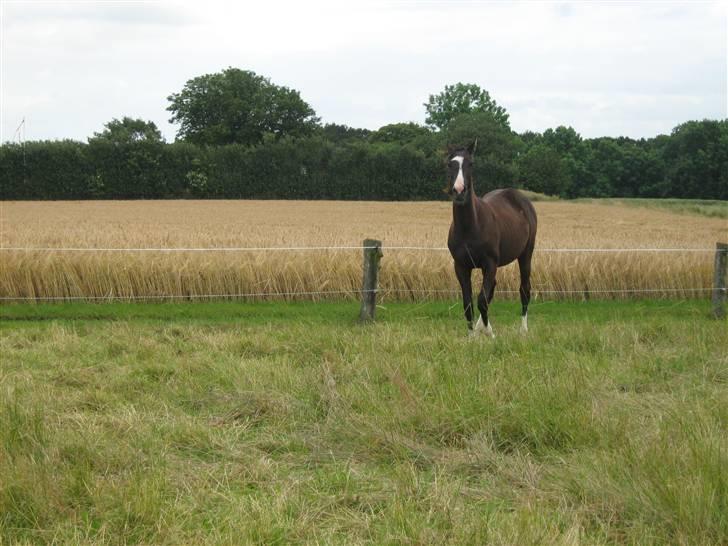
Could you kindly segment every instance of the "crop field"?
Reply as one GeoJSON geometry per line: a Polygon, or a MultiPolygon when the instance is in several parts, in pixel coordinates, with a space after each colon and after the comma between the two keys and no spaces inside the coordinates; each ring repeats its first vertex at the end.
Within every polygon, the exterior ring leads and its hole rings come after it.
{"type": "Polygon", "coordinates": [[[584,198],[577,201],[586,202],[623,205],[663,209],[675,212],[691,214],[697,214],[709,217],[721,218],[728,219],[728,202],[719,200],[688,199],[668,198],[659,199],[637,198],[603,198],[599,199],[589,198],[584,198]]]}
{"type": "MultiPolygon", "coordinates": [[[[445,247],[452,206],[446,202],[389,203],[383,202],[269,201],[88,201],[84,202],[5,202],[0,205],[0,245],[5,248],[183,248],[357,246],[366,238],[382,239],[384,246],[445,247]]],[[[255,299],[355,299],[361,282],[361,250],[222,252],[99,252],[3,251],[0,278],[0,298],[100,298],[157,297],[204,298],[211,295],[256,294],[255,299]]],[[[712,282],[712,257],[711,253],[553,253],[542,249],[605,248],[711,248],[726,236],[725,219],[615,203],[543,201],[535,203],[540,219],[532,282],[536,299],[571,298],[614,298],[635,296],[634,290],[646,290],[651,297],[704,297],[712,282]]],[[[453,298],[459,292],[447,250],[385,250],[380,277],[383,301],[416,301],[453,298]]],[[[515,297],[518,288],[516,264],[499,271],[497,294],[499,298],[515,297]]]]}
{"type": "Polygon", "coordinates": [[[697,300],[534,302],[529,335],[518,334],[518,304],[496,300],[492,309],[497,338],[467,339],[460,307],[444,302],[386,304],[375,325],[356,325],[357,302],[78,303],[2,305],[0,313],[0,544],[408,544],[721,545],[728,539],[728,330],[723,322],[708,319],[709,303],[697,300]]]}

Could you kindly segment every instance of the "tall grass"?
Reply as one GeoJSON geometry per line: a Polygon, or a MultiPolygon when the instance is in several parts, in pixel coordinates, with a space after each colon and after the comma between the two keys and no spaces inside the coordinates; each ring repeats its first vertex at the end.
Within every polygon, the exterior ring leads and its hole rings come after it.
{"type": "Polygon", "coordinates": [[[3,306],[0,342],[0,543],[85,544],[312,544],[723,544],[728,536],[728,446],[727,333],[725,325],[708,319],[708,305],[701,302],[637,302],[544,303],[533,306],[530,335],[519,335],[517,305],[496,302],[492,314],[497,339],[467,340],[459,304],[387,304],[372,327],[355,326],[356,303],[151,305],[3,306]]]}
{"type": "MultiPolygon", "coordinates": [[[[78,202],[2,203],[2,247],[192,248],[239,247],[357,246],[367,237],[381,238],[386,246],[445,247],[451,212],[449,203],[167,201],[163,202],[78,202]]],[[[355,297],[361,281],[361,250],[325,250],[301,252],[184,252],[162,253],[3,251],[0,278],[0,297],[78,297],[107,298],[255,294],[257,299],[280,297],[309,299],[355,297]]],[[[650,293],[684,297],[703,296],[711,284],[712,260],[710,253],[552,253],[536,251],[532,284],[537,298],[554,298],[553,291],[566,291],[568,297],[626,297],[641,289],[667,291],[650,293]]],[[[539,219],[538,248],[710,248],[725,235],[725,222],[719,219],[692,217],[653,210],[579,203],[536,202],[539,219]]],[[[385,250],[381,276],[383,294],[386,300],[413,300],[450,297],[459,290],[447,250],[406,251],[385,250]]],[[[515,264],[500,271],[498,282],[499,297],[515,297],[518,290],[518,274],[515,264]]]]}

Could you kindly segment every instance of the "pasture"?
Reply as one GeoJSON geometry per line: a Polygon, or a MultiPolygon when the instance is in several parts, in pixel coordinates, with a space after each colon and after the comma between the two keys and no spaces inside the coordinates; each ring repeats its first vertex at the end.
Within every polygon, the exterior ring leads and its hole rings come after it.
{"type": "MultiPolygon", "coordinates": [[[[1,297],[205,297],[211,294],[265,293],[244,301],[181,303],[4,303],[0,311],[0,544],[655,544],[724,544],[728,536],[728,364],[726,323],[709,319],[708,293],[691,290],[711,287],[713,253],[535,254],[529,335],[520,335],[515,267],[500,270],[491,318],[497,337],[467,339],[457,285],[447,251],[386,250],[387,246],[443,247],[451,215],[449,203],[342,203],[336,202],[140,201],[134,202],[2,202],[1,247],[148,248],[358,246],[365,237],[379,237],[385,244],[377,324],[357,325],[362,250],[271,252],[2,252],[1,297]],[[628,291],[644,287],[655,300],[628,291]]],[[[539,201],[539,248],[709,248],[726,236],[724,219],[616,204],[539,201]]]]}
{"type": "MultiPolygon", "coordinates": [[[[444,247],[452,212],[449,202],[205,201],[86,201],[82,202],[2,202],[0,238],[1,247],[140,248],[174,248],[360,246],[365,237],[382,239],[385,249],[380,280],[384,301],[451,300],[459,291],[447,250],[386,250],[387,246],[444,247]]],[[[0,279],[0,297],[191,297],[231,294],[262,294],[255,299],[356,299],[361,280],[361,250],[228,252],[3,252],[0,279]]],[[[603,248],[711,248],[726,236],[725,219],[630,205],[576,202],[540,201],[535,203],[539,218],[539,231],[534,258],[532,283],[536,299],[553,299],[557,290],[564,297],[631,297],[634,289],[658,290],[649,296],[703,297],[712,282],[712,255],[708,253],[549,253],[538,249],[603,248]]],[[[499,270],[497,298],[513,297],[518,288],[515,265],[499,270]]]]}
{"type": "Polygon", "coordinates": [[[356,302],[3,305],[0,326],[0,544],[645,544],[723,545],[728,537],[728,369],[726,324],[708,319],[708,304],[700,300],[537,302],[531,305],[531,333],[519,335],[517,304],[495,300],[491,313],[499,336],[494,340],[465,338],[459,303],[391,303],[380,310],[378,323],[364,327],[355,324],[356,302]]]}

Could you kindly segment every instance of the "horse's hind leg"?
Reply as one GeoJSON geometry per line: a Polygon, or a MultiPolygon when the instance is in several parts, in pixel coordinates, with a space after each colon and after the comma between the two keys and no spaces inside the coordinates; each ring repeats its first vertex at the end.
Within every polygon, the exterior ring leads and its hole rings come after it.
{"type": "Polygon", "coordinates": [[[494,274],[488,295],[487,300],[489,306],[492,301],[494,296],[495,288],[497,283],[495,274],[494,274]]]}
{"type": "Polygon", "coordinates": [[[531,249],[518,258],[520,274],[520,288],[519,292],[522,305],[522,315],[521,331],[524,333],[528,331],[528,322],[527,318],[531,292],[531,286],[530,282],[531,268],[532,249],[531,249]]]}

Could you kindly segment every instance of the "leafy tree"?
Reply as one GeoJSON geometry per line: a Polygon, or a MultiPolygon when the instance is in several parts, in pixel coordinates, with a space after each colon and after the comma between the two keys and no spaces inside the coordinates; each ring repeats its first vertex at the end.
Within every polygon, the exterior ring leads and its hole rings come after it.
{"type": "Polygon", "coordinates": [[[429,126],[442,130],[447,129],[451,121],[461,114],[476,113],[489,113],[493,119],[505,128],[510,129],[508,113],[492,99],[487,91],[482,89],[477,84],[468,84],[458,83],[454,85],[446,85],[444,91],[436,95],[430,95],[428,102],[424,104],[427,113],[426,122],[429,126]]]}
{"type": "Polygon", "coordinates": [[[664,177],[664,165],[657,154],[652,153],[644,140],[635,140],[627,138],[621,138],[614,141],[621,149],[621,164],[618,178],[611,181],[614,191],[614,195],[620,197],[636,197],[649,195],[648,188],[657,188],[664,177]]]}
{"type": "Polygon", "coordinates": [[[554,129],[548,128],[541,137],[540,142],[548,146],[558,154],[561,158],[563,166],[566,170],[567,183],[560,192],[561,196],[575,197],[583,195],[577,192],[590,191],[586,188],[592,187],[595,183],[596,174],[589,171],[590,161],[594,160],[589,146],[572,127],[559,126],[554,129]]]}
{"type": "Polygon", "coordinates": [[[162,175],[161,169],[164,144],[161,134],[153,122],[125,117],[121,120],[115,119],[105,124],[105,129],[88,139],[87,153],[95,169],[88,181],[89,190],[99,195],[104,195],[115,198],[155,198],[164,197],[169,194],[165,188],[166,182],[162,175]]]}
{"type": "Polygon", "coordinates": [[[221,145],[235,143],[246,145],[254,145],[262,142],[265,134],[270,133],[277,139],[286,136],[303,136],[311,134],[317,126],[319,119],[312,108],[302,100],[298,91],[271,83],[269,79],[250,71],[229,68],[219,73],[203,75],[187,81],[182,91],[169,96],[170,106],[166,109],[172,113],[171,123],[179,122],[181,126],[177,134],[178,138],[200,145],[221,145]]]}
{"type": "Polygon", "coordinates": [[[410,147],[429,156],[439,155],[442,147],[442,142],[441,135],[434,133],[427,127],[414,123],[398,123],[386,125],[371,133],[368,139],[370,143],[377,144],[396,144],[410,147]]]}
{"type": "Polygon", "coordinates": [[[545,144],[549,146],[555,151],[563,156],[574,153],[582,141],[581,136],[571,127],[559,126],[554,129],[547,129],[543,134],[542,139],[545,144]]]}
{"type": "Polygon", "coordinates": [[[678,197],[728,199],[728,120],[707,120],[689,121],[674,128],[664,149],[664,160],[666,165],[668,182],[670,186],[670,195],[678,197]]]}
{"type": "Polygon", "coordinates": [[[162,143],[164,140],[159,130],[154,122],[135,119],[126,116],[119,120],[115,118],[111,121],[105,124],[103,132],[95,132],[93,137],[89,138],[89,141],[98,139],[121,144],[126,144],[136,142],[147,142],[162,143]]]}
{"type": "Polygon", "coordinates": [[[530,190],[551,195],[565,195],[571,183],[568,161],[557,151],[545,143],[541,143],[531,147],[519,160],[519,174],[524,187],[530,190]]]}
{"type": "Polygon", "coordinates": [[[581,189],[580,195],[595,197],[610,197],[616,195],[616,191],[624,172],[624,149],[616,139],[609,137],[603,137],[588,140],[589,148],[590,147],[587,183],[581,189]]]}
{"type": "Polygon", "coordinates": [[[367,129],[362,129],[350,127],[342,124],[329,123],[329,124],[324,125],[321,131],[324,137],[331,142],[338,143],[352,141],[362,141],[367,139],[371,133],[371,131],[367,129]]]}
{"type": "Polygon", "coordinates": [[[528,151],[531,147],[542,142],[543,138],[542,134],[536,132],[530,131],[525,131],[519,135],[521,140],[524,145],[524,151],[528,151]]]}
{"type": "Polygon", "coordinates": [[[429,137],[431,133],[428,128],[415,123],[396,123],[386,125],[373,132],[369,136],[370,142],[397,143],[404,144],[412,143],[423,137],[429,137]]]}
{"type": "Polygon", "coordinates": [[[515,185],[517,179],[516,158],[523,145],[518,136],[488,111],[468,114],[461,114],[453,119],[444,133],[448,146],[463,147],[478,140],[474,160],[474,173],[479,185],[479,189],[485,191],[499,187],[515,185]]]}
{"type": "Polygon", "coordinates": [[[670,194],[669,184],[666,177],[666,166],[664,156],[664,150],[670,137],[663,134],[640,142],[645,164],[642,179],[639,184],[639,195],[643,197],[668,197],[670,194]]]}

